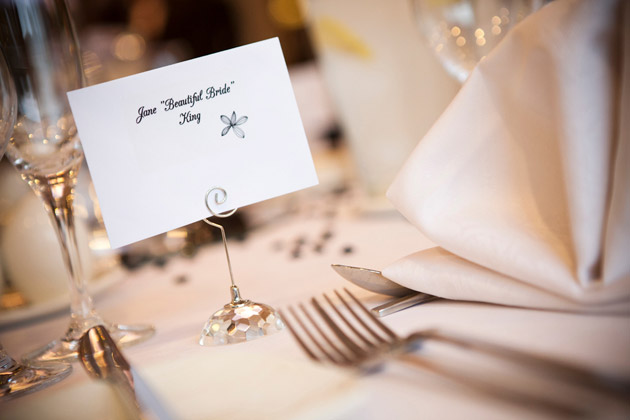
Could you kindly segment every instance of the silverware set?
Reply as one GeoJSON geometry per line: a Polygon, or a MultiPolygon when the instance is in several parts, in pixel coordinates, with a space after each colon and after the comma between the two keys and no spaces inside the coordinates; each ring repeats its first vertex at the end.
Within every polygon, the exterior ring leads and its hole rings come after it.
{"type": "Polygon", "coordinates": [[[441,299],[439,297],[424,293],[415,291],[400,285],[383,276],[381,271],[372,269],[339,264],[332,264],[331,267],[341,276],[352,283],[364,289],[380,294],[394,297],[395,298],[387,302],[372,309],[373,313],[380,317],[386,316],[413,306],[441,299]]]}
{"type": "Polygon", "coordinates": [[[418,351],[427,342],[439,342],[513,363],[538,375],[612,398],[615,403],[630,403],[630,381],[549,358],[481,340],[463,337],[437,330],[421,330],[404,337],[398,335],[381,321],[345,288],[344,293],[334,292],[338,305],[326,293],[322,296],[325,303],[313,296],[308,305],[300,303],[297,307],[289,306],[287,312],[281,311],[281,316],[300,347],[312,361],[353,369],[368,373],[375,372],[388,361],[399,361],[436,373],[490,395],[563,415],[597,415],[603,407],[586,404],[581,400],[567,402],[555,399],[555,396],[547,396],[488,382],[481,376],[473,377],[462,374],[455,368],[443,368],[418,351]]]}

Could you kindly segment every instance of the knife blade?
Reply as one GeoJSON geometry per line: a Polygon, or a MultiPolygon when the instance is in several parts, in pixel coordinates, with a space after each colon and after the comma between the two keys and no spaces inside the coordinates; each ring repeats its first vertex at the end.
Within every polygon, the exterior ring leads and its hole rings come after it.
{"type": "Polygon", "coordinates": [[[407,296],[417,292],[400,285],[383,276],[381,271],[365,268],[339,264],[331,264],[331,267],[340,275],[347,280],[360,287],[373,292],[386,295],[398,297],[407,296]]]}
{"type": "Polygon", "coordinates": [[[370,310],[377,316],[382,317],[416,305],[430,302],[441,298],[435,296],[413,290],[400,285],[383,276],[381,271],[365,268],[339,264],[331,264],[331,267],[342,277],[360,287],[373,292],[385,295],[397,297],[395,299],[387,302],[370,310]]]}

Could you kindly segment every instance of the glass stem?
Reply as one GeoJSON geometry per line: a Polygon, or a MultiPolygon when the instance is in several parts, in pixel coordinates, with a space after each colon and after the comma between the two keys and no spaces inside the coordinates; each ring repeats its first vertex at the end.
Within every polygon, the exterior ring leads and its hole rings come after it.
{"type": "MultiPolygon", "coordinates": [[[[13,371],[19,364],[5,352],[1,344],[0,345],[0,372],[4,373],[13,371]]],[[[5,381],[2,379],[0,379],[0,384],[4,385],[5,381]]]]}
{"type": "Polygon", "coordinates": [[[84,329],[99,323],[100,319],[93,309],[92,299],[87,292],[82,271],[79,250],[77,244],[73,210],[74,188],[78,167],[54,175],[51,177],[28,179],[29,183],[42,200],[54,226],[61,248],[62,255],[69,280],[71,315],[72,319],[69,334],[73,336],[72,332],[79,333],[84,329]]]}

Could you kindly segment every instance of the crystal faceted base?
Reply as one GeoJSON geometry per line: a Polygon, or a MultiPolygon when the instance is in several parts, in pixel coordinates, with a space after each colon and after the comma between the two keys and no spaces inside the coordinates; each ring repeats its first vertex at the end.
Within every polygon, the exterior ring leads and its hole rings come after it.
{"type": "Polygon", "coordinates": [[[220,345],[238,343],[253,340],[260,337],[278,332],[284,328],[284,324],[275,310],[267,305],[237,298],[213,314],[203,327],[198,344],[206,346],[220,345]]]}
{"type": "Polygon", "coordinates": [[[0,401],[8,400],[32,392],[36,391],[56,383],[68,376],[72,372],[72,367],[67,364],[60,364],[52,363],[40,366],[35,366],[21,365],[4,353],[0,346],[0,355],[5,354],[5,357],[0,360],[1,365],[0,368],[0,401]]]}
{"type": "MultiPolygon", "coordinates": [[[[71,362],[78,359],[78,353],[79,341],[82,335],[90,328],[95,325],[99,325],[105,323],[99,318],[94,322],[87,322],[80,325],[71,322],[70,328],[62,338],[53,341],[41,347],[23,355],[22,359],[27,362],[37,363],[60,362],[71,362]]],[[[154,327],[149,325],[132,325],[108,324],[107,329],[115,343],[121,347],[125,347],[140,343],[146,340],[154,335],[155,331],[154,327]]]]}

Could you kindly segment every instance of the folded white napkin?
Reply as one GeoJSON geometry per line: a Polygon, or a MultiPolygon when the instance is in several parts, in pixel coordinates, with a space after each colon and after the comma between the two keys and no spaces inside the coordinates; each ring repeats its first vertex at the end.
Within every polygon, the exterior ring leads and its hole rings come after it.
{"type": "Polygon", "coordinates": [[[515,27],[488,57],[479,64],[451,104],[413,152],[388,191],[387,195],[400,212],[440,247],[418,252],[400,260],[382,270],[385,276],[407,287],[447,298],[562,310],[606,311],[630,311],[630,103],[630,2],[613,0],[597,1],[560,0],[550,3],[515,27]]]}

